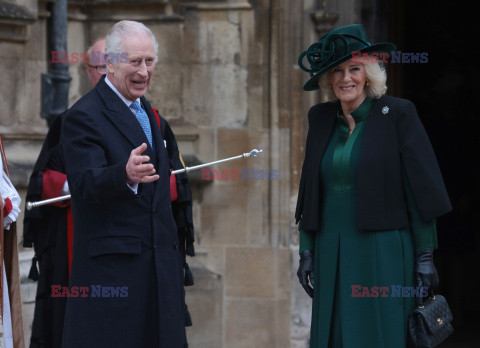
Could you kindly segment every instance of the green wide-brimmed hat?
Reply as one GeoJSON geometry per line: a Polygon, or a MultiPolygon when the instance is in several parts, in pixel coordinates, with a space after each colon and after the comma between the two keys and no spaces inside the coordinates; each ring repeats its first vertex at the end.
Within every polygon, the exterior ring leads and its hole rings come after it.
{"type": "Polygon", "coordinates": [[[313,44],[305,51],[301,53],[298,59],[298,64],[300,68],[310,74],[310,78],[303,87],[304,90],[310,91],[319,89],[318,81],[321,75],[333,67],[353,57],[352,52],[370,53],[375,52],[390,52],[396,50],[396,46],[390,43],[385,43],[371,44],[368,40],[363,25],[359,24],[353,24],[334,29],[321,37],[319,41],[313,44]],[[305,56],[311,68],[306,68],[302,61],[305,56]]]}

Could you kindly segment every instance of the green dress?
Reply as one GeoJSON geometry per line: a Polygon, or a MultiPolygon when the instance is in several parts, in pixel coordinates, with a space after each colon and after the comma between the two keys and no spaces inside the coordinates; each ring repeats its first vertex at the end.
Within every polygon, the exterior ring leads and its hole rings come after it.
{"type": "Polygon", "coordinates": [[[408,314],[412,311],[415,305],[415,299],[411,297],[391,297],[391,286],[413,287],[414,283],[414,248],[436,248],[436,234],[435,221],[423,222],[417,210],[405,174],[404,181],[410,220],[410,228],[400,230],[380,231],[357,230],[356,224],[356,208],[357,202],[356,177],[360,146],[365,125],[371,106],[371,99],[367,99],[351,114],[357,123],[352,133],[348,137],[349,127],[342,117],[337,117],[333,133],[323,157],[321,165],[321,179],[323,190],[320,231],[303,231],[300,227],[300,252],[309,249],[315,251],[314,276],[314,292],[310,343],[310,347],[353,347],[357,348],[384,347],[406,347],[408,314]],[[375,286],[380,287],[389,287],[386,297],[382,297],[379,291],[377,297],[367,297],[375,286]],[[352,286],[368,287],[369,292],[353,290],[352,286]],[[365,297],[351,296],[364,293],[365,297]]]}

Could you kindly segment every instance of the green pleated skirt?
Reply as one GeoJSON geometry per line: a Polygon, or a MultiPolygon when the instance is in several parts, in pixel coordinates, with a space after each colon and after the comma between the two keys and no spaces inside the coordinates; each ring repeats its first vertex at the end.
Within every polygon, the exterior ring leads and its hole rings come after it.
{"type": "MultiPolygon", "coordinates": [[[[391,297],[391,286],[413,286],[414,250],[412,236],[408,229],[387,231],[361,231],[356,228],[356,189],[352,189],[343,191],[327,189],[323,197],[321,228],[316,234],[315,247],[314,292],[310,347],[321,348],[330,347],[363,348],[383,347],[394,348],[405,348],[407,343],[407,321],[409,313],[414,309],[416,299],[409,297],[391,297]],[[353,297],[353,287],[388,287],[387,297],[353,297]]],[[[363,293],[355,291],[356,295],[363,293]]]]}

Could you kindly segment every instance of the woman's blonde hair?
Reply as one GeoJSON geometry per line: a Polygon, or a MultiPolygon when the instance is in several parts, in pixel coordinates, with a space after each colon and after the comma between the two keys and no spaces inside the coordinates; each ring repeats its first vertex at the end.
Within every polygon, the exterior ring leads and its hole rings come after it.
{"type": "MultiPolygon", "coordinates": [[[[386,82],[387,78],[385,68],[378,63],[369,63],[367,59],[366,62],[361,62],[365,69],[367,81],[368,83],[365,87],[368,97],[374,98],[378,98],[385,94],[387,89],[386,82]]],[[[333,69],[326,73],[321,76],[318,83],[321,91],[321,102],[332,102],[338,100],[330,84],[329,77],[333,69]]]]}

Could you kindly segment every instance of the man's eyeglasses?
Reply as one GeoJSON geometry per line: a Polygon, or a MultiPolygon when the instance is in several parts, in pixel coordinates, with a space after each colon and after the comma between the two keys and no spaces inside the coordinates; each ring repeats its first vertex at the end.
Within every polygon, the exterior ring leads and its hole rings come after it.
{"type": "Polygon", "coordinates": [[[104,63],[104,65],[98,65],[94,66],[94,65],[87,64],[89,67],[94,68],[96,69],[99,74],[103,74],[102,75],[107,73],[107,67],[104,63]]]}

